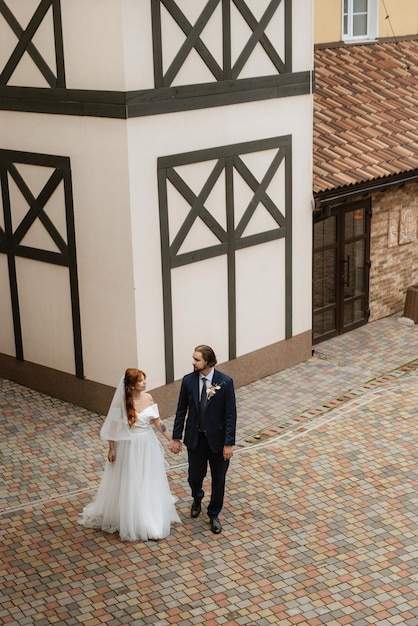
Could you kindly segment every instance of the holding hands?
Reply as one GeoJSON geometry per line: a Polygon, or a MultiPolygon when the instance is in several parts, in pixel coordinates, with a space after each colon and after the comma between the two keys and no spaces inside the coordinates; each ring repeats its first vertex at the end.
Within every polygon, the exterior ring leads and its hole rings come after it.
{"type": "Polygon", "coordinates": [[[180,440],[171,440],[169,446],[168,446],[170,451],[176,454],[180,453],[182,448],[182,444],[180,440]]]}

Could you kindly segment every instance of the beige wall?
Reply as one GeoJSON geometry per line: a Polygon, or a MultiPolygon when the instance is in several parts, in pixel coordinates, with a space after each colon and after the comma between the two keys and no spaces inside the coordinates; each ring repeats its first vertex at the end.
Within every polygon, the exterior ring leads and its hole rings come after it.
{"type": "Polygon", "coordinates": [[[342,0],[315,0],[314,5],[314,40],[315,44],[322,43],[336,42],[341,40],[342,8],[342,0]]]}
{"type": "Polygon", "coordinates": [[[418,4],[417,0],[385,0],[386,11],[385,12],[382,0],[380,0],[379,7],[379,37],[392,37],[394,36],[399,37],[409,35],[414,35],[418,34],[418,4]],[[386,19],[387,14],[390,19],[386,19]]]}
{"type": "Polygon", "coordinates": [[[403,311],[406,293],[408,287],[418,282],[418,243],[416,229],[418,214],[418,184],[414,183],[401,188],[377,194],[373,197],[372,203],[373,209],[371,243],[370,301],[371,321],[403,311]],[[404,221],[408,225],[408,216],[415,219],[415,235],[404,231],[401,225],[404,221]],[[405,210],[411,210],[410,214],[405,215],[405,210]]]}
{"type": "MultiPolygon", "coordinates": [[[[385,0],[384,6],[382,0],[379,0],[378,15],[378,37],[382,38],[394,36],[399,37],[418,34],[418,4],[417,0],[385,0]],[[390,19],[385,19],[388,14],[390,19]]],[[[314,7],[314,38],[315,44],[338,42],[342,40],[342,0],[315,0],[314,7]]]]}

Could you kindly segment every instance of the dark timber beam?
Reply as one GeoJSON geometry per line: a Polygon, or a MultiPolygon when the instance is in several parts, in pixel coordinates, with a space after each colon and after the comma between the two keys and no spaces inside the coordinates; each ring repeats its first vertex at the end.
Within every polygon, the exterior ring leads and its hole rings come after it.
{"type": "Polygon", "coordinates": [[[40,88],[0,86],[0,110],[54,114],[124,119],[182,111],[201,109],[277,98],[298,96],[311,93],[312,85],[311,71],[256,78],[232,80],[194,85],[125,92],[65,89],[59,88],[40,88]]]}

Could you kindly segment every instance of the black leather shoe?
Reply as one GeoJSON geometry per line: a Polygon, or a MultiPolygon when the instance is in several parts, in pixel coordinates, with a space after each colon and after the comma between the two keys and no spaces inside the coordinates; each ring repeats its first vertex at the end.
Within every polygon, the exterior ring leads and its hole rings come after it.
{"type": "Polygon", "coordinates": [[[191,516],[192,518],[196,518],[200,515],[201,511],[201,505],[200,501],[194,500],[193,501],[191,507],[191,516]]]}
{"type": "Polygon", "coordinates": [[[214,534],[218,534],[221,533],[222,529],[221,523],[217,517],[213,517],[215,518],[210,518],[210,526],[211,530],[214,534]]]}

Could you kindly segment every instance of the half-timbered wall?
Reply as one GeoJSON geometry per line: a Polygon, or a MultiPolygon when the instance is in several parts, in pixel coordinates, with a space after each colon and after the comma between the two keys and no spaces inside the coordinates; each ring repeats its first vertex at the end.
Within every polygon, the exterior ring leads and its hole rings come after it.
{"type": "Polygon", "coordinates": [[[150,306],[141,306],[142,292],[136,289],[139,352],[150,354],[158,346],[157,354],[164,354],[164,362],[154,364],[159,368],[164,367],[168,380],[177,379],[190,368],[190,346],[198,345],[200,337],[217,347],[218,359],[223,362],[309,331],[312,315],[307,307],[311,288],[311,215],[310,192],[303,182],[310,179],[310,158],[304,152],[305,137],[311,133],[310,119],[306,114],[306,102],[302,97],[295,101],[283,101],[280,116],[274,101],[213,109],[209,120],[204,110],[190,112],[178,121],[178,133],[170,134],[173,123],[168,117],[133,120],[130,158],[132,195],[147,213],[133,216],[133,232],[137,238],[133,252],[137,284],[142,285],[144,278],[162,286],[162,290],[152,290],[150,306]],[[154,171],[157,162],[158,185],[146,184],[154,171]],[[252,121],[251,128],[244,129],[242,116],[252,121]],[[146,157],[140,149],[143,144],[149,146],[146,157]],[[141,328],[155,329],[148,334],[140,332],[141,328]],[[296,175],[299,184],[292,183],[296,175]]]}
{"type": "Polygon", "coordinates": [[[156,388],[164,406],[164,387],[190,370],[190,355],[196,343],[209,342],[240,384],[306,358],[310,354],[312,61],[312,19],[304,0],[102,0],[0,0],[0,278],[4,295],[0,302],[0,373],[79,403],[105,410],[101,385],[114,387],[126,366],[139,366],[147,371],[149,388],[156,388]],[[78,377],[93,398],[88,398],[78,377]]]}

